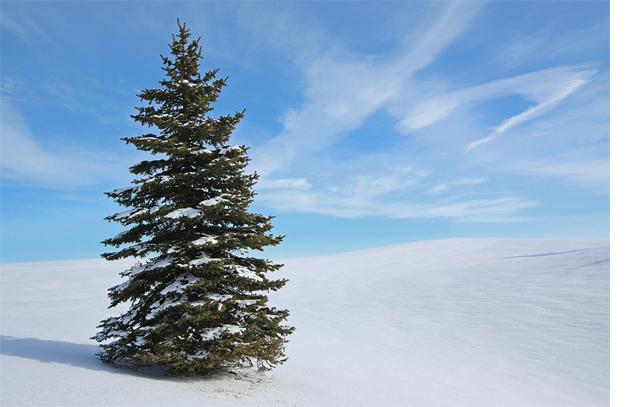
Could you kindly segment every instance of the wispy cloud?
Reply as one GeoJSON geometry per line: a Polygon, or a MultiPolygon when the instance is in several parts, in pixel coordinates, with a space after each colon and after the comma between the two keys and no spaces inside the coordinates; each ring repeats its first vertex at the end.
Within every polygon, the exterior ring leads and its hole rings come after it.
{"type": "Polygon", "coordinates": [[[548,176],[572,179],[579,183],[607,185],[609,178],[609,160],[592,160],[584,162],[566,162],[547,164],[539,166],[533,166],[530,170],[531,172],[548,176]]]}
{"type": "Polygon", "coordinates": [[[410,109],[398,123],[398,128],[403,132],[408,133],[426,127],[444,120],[455,110],[466,105],[473,105],[484,101],[509,95],[518,94],[535,103],[533,106],[516,115],[507,118],[485,136],[470,143],[466,149],[470,150],[493,140],[513,127],[541,115],[554,107],[560,102],[590,80],[597,71],[595,67],[590,65],[577,65],[552,68],[533,72],[515,77],[497,80],[433,97],[418,103],[410,109]]]}
{"type": "Polygon", "coordinates": [[[66,146],[51,148],[40,143],[31,133],[23,118],[11,105],[8,101],[0,98],[1,119],[0,126],[1,131],[0,144],[0,166],[3,178],[16,180],[48,187],[73,187],[93,184],[104,180],[119,179],[126,179],[117,169],[125,169],[124,157],[74,148],[66,146]]]}
{"type": "Polygon", "coordinates": [[[319,56],[307,65],[305,101],[300,107],[289,109],[283,119],[283,129],[278,135],[255,150],[253,166],[259,172],[266,175],[281,169],[299,156],[316,152],[330,145],[341,137],[360,127],[366,119],[398,95],[407,81],[418,71],[432,62],[442,50],[456,38],[468,25],[477,8],[474,3],[452,3],[446,7],[442,13],[428,29],[413,36],[411,42],[404,52],[388,61],[362,58],[340,53],[319,56]]]}
{"type": "Polygon", "coordinates": [[[558,103],[571,94],[581,86],[587,83],[588,79],[582,78],[570,78],[558,87],[545,99],[537,100],[537,104],[518,114],[505,119],[502,123],[491,131],[486,137],[473,141],[467,146],[467,150],[471,150],[483,144],[490,142],[511,128],[544,113],[555,106],[558,103]]]}
{"type": "Polygon", "coordinates": [[[133,100],[135,90],[120,83],[112,83],[105,86],[95,78],[73,78],[72,83],[57,79],[43,81],[40,86],[42,94],[31,95],[31,97],[45,99],[49,103],[64,108],[71,112],[95,116],[101,123],[108,124],[126,125],[130,122],[129,117],[130,108],[123,104],[105,104],[102,100],[104,95],[114,95],[118,98],[133,100]]]}
{"type": "Polygon", "coordinates": [[[518,215],[519,211],[537,206],[537,202],[519,197],[509,197],[482,199],[470,199],[456,202],[448,203],[416,204],[406,205],[399,204],[387,209],[386,214],[398,218],[448,218],[463,222],[483,222],[487,223],[508,222],[518,222],[526,219],[518,215]]]}
{"type": "MultiPolygon", "coordinates": [[[[323,214],[337,217],[350,218],[373,216],[397,219],[420,219],[443,218],[467,222],[506,222],[523,220],[518,214],[521,210],[535,206],[536,202],[519,197],[505,197],[493,196],[481,199],[456,199],[450,196],[430,202],[421,202],[422,181],[428,176],[428,172],[412,166],[397,166],[379,172],[385,175],[375,173],[365,174],[333,185],[307,190],[299,190],[295,188],[280,188],[273,191],[262,191],[259,198],[261,202],[278,210],[290,212],[323,214]]],[[[454,180],[453,185],[478,184],[484,179],[454,180]]]]}
{"type": "Polygon", "coordinates": [[[268,179],[264,178],[257,184],[257,188],[261,190],[264,189],[288,189],[307,190],[311,188],[312,186],[309,181],[305,178],[288,178],[268,179]]]}
{"type": "Polygon", "coordinates": [[[527,32],[521,27],[515,27],[510,34],[501,39],[500,46],[492,56],[495,65],[510,68],[515,68],[524,64],[551,64],[561,60],[581,60],[589,54],[608,50],[605,46],[609,41],[609,17],[595,21],[588,25],[584,25],[573,30],[564,30],[565,21],[558,19],[552,19],[534,31],[527,32]]]}
{"type": "MultiPolygon", "coordinates": [[[[597,71],[596,66],[587,64],[558,66],[442,93],[406,106],[409,87],[419,81],[419,72],[435,61],[439,54],[468,27],[476,11],[473,4],[448,5],[434,24],[410,36],[400,53],[384,58],[363,58],[341,51],[321,53],[305,64],[306,89],[304,104],[286,111],[282,121],[282,130],[277,136],[255,149],[253,167],[264,176],[264,181],[275,187],[274,193],[261,192],[263,201],[279,210],[328,214],[341,217],[378,216],[393,218],[448,218],[461,221],[521,221],[520,212],[535,205],[535,201],[508,193],[488,192],[484,189],[476,191],[475,198],[469,198],[463,187],[483,184],[487,179],[470,174],[430,186],[419,178],[401,173],[391,177],[373,176],[357,171],[353,182],[339,178],[323,182],[306,182],[310,187],[287,180],[272,181],[273,175],[293,167],[292,177],[297,176],[298,157],[312,157],[362,127],[371,116],[382,109],[387,109],[397,121],[396,129],[403,133],[409,133],[442,122],[455,111],[474,107],[478,104],[512,95],[519,95],[533,104],[518,114],[507,117],[481,137],[464,146],[468,151],[489,142],[501,135],[548,112],[590,80],[597,71]]],[[[394,162],[406,163],[405,155],[394,154],[390,159],[394,162]]],[[[479,131],[473,126],[473,137],[479,131]]]]}
{"type": "Polygon", "coordinates": [[[508,197],[481,199],[472,199],[429,202],[421,203],[409,200],[392,199],[386,194],[374,194],[370,196],[357,195],[352,192],[345,192],[338,188],[334,191],[299,191],[285,190],[277,191],[273,194],[264,194],[260,196],[262,202],[276,209],[288,212],[324,214],[337,217],[352,218],[374,216],[398,219],[425,219],[442,218],[468,222],[514,222],[524,220],[518,214],[522,210],[536,206],[536,202],[520,197],[508,197]]]}
{"type": "MultiPolygon", "coordinates": [[[[561,32],[555,27],[510,30],[517,36],[490,40],[491,31],[484,11],[476,20],[479,6],[475,1],[405,6],[382,18],[408,22],[368,29],[390,38],[374,47],[361,29],[353,35],[318,19],[305,21],[311,7],[241,4],[236,7],[214,4],[191,3],[183,8],[184,17],[203,38],[207,63],[219,65],[236,80],[248,80],[248,72],[257,71],[256,81],[268,74],[288,86],[286,95],[270,95],[274,106],[245,124],[258,129],[255,143],[251,168],[263,175],[257,187],[260,202],[281,211],[326,214],[339,217],[442,218],[457,221],[501,222],[522,220],[522,212],[536,205],[523,181],[548,177],[576,186],[608,184],[608,155],[599,147],[582,156],[563,156],[566,151],[608,139],[608,72],[598,73],[597,65],[580,63],[602,59],[584,54],[584,41],[577,40],[575,30],[565,30],[568,46],[560,47],[561,32]],[[607,84],[598,98],[586,93],[598,84],[607,84]],[[222,24],[209,24],[209,14],[223,14],[222,24]],[[414,9],[420,12],[421,21],[410,17],[414,9]],[[278,114],[280,123],[265,119],[278,114]],[[606,126],[601,113],[607,105],[606,126]],[[548,57],[537,60],[546,47],[548,57]],[[518,99],[522,111],[513,110],[518,99]],[[562,51],[570,58],[556,58],[562,51]],[[474,66],[460,69],[472,60],[474,66]]],[[[110,176],[104,168],[117,167],[124,173],[126,165],[110,164],[116,158],[58,144],[44,134],[34,134],[14,109],[3,115],[2,176],[50,186],[85,185],[110,176]]],[[[16,80],[0,84],[14,105],[48,103],[72,113],[96,117],[103,123],[113,124],[113,118],[127,118],[133,97],[123,85],[110,109],[89,97],[114,91],[112,83],[74,73],[68,76],[42,77],[38,83],[26,83],[32,95],[26,99],[16,80]],[[119,103],[124,96],[131,102],[119,103]]],[[[148,31],[160,36],[173,29],[172,13],[119,8],[116,15],[130,19],[133,33],[148,31]]],[[[24,32],[15,13],[2,25],[25,42],[32,41],[51,23],[41,22],[24,32]]],[[[604,47],[602,38],[593,46],[604,47]]]]}
{"type": "Polygon", "coordinates": [[[610,169],[609,159],[595,158],[591,155],[579,153],[569,153],[556,156],[548,160],[543,158],[531,161],[521,161],[516,164],[517,169],[515,171],[544,178],[552,178],[564,183],[575,186],[596,191],[602,193],[608,193],[609,189],[610,169]]]}
{"type": "Polygon", "coordinates": [[[24,82],[20,80],[14,78],[10,78],[3,75],[0,81],[0,92],[3,97],[14,99],[19,97],[19,95],[23,94],[25,86],[24,82]]]}
{"type": "Polygon", "coordinates": [[[31,45],[39,41],[43,42],[49,46],[54,46],[55,44],[50,35],[42,25],[41,20],[37,20],[25,14],[15,13],[10,14],[4,12],[0,14],[0,27],[6,30],[16,36],[26,44],[31,45]]]}
{"type": "Polygon", "coordinates": [[[439,183],[430,188],[425,191],[426,194],[433,195],[438,195],[443,194],[447,192],[454,187],[474,185],[478,185],[483,183],[487,180],[482,177],[478,178],[464,178],[445,182],[439,183]]]}

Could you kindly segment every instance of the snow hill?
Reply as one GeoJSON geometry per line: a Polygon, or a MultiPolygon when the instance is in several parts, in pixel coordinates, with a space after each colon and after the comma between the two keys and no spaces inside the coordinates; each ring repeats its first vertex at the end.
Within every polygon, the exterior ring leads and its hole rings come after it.
{"type": "Polygon", "coordinates": [[[104,365],[95,357],[96,345],[88,339],[106,312],[106,288],[119,281],[116,273],[128,265],[92,260],[4,264],[1,269],[0,405],[5,406],[183,406],[504,406],[555,407],[609,406],[609,241],[576,241],[509,239],[452,239],[420,242],[333,255],[287,260],[283,273],[291,282],[272,299],[291,310],[291,323],[297,328],[288,345],[289,362],[268,373],[246,372],[238,379],[231,375],[197,380],[149,377],[104,365]]]}

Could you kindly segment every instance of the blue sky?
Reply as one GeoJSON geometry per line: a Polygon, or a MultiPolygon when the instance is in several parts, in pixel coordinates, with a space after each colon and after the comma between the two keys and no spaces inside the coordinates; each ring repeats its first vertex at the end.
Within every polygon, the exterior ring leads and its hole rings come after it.
{"type": "Polygon", "coordinates": [[[155,86],[162,75],[159,54],[165,53],[178,16],[188,23],[194,34],[202,36],[203,68],[218,68],[231,79],[216,107],[218,114],[246,109],[247,115],[234,135],[235,142],[251,146],[252,168],[261,174],[255,210],[276,215],[276,231],[287,235],[285,243],[268,251],[274,257],[310,255],[417,240],[465,236],[609,238],[609,6],[608,2],[412,2],[206,3],[2,2],[1,27],[2,168],[0,259],[4,262],[97,257],[104,249],[99,242],[122,229],[102,218],[119,210],[102,192],[126,185],[130,179],[126,169],[144,156],[118,139],[141,134],[142,129],[130,119],[139,89],[155,86]]]}

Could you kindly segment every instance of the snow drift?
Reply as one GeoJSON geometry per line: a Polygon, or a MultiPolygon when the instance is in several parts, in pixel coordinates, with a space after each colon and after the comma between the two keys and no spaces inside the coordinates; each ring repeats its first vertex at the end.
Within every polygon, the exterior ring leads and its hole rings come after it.
{"type": "Polygon", "coordinates": [[[94,354],[98,347],[88,339],[107,308],[106,289],[120,280],[116,273],[131,265],[93,260],[3,264],[1,274],[0,404],[4,406],[193,405],[236,406],[530,406],[607,406],[609,401],[609,243],[605,241],[576,241],[509,239],[454,239],[420,242],[333,255],[288,260],[280,276],[291,278],[286,288],[273,296],[271,301],[291,310],[290,323],[297,327],[286,350],[290,361],[269,373],[247,372],[239,379],[231,375],[195,380],[149,377],[102,364],[94,354]]]}

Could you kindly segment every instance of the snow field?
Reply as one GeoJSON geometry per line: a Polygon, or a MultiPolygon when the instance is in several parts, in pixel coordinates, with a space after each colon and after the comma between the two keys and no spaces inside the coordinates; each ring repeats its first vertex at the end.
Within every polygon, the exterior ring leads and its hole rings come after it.
{"type": "Polygon", "coordinates": [[[92,260],[2,264],[0,296],[0,404],[4,406],[197,405],[232,406],[555,406],[560,407],[607,406],[609,401],[609,243],[605,241],[574,241],[527,239],[452,239],[412,243],[340,254],[287,260],[279,275],[291,279],[285,288],[271,296],[271,302],[291,311],[290,323],[297,328],[287,347],[288,362],[269,373],[242,372],[239,379],[232,375],[200,379],[154,378],[103,365],[94,355],[97,346],[88,338],[96,333],[96,324],[108,314],[106,289],[121,282],[117,274],[133,263],[92,260]]]}

